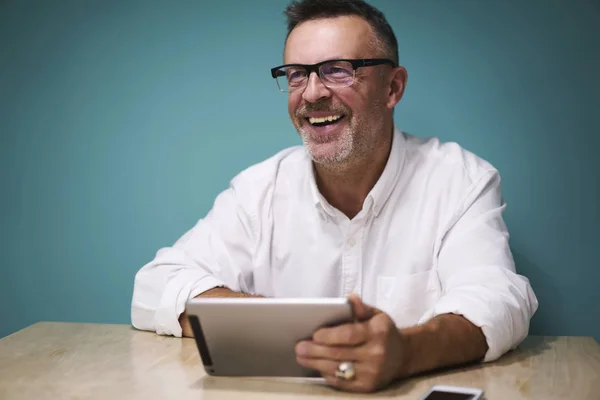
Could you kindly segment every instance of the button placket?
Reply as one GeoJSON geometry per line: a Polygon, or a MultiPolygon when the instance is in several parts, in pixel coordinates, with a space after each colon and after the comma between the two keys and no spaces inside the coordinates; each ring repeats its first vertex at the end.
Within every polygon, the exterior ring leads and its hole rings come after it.
{"type": "Polygon", "coordinates": [[[344,296],[354,292],[360,295],[361,281],[362,272],[361,269],[361,246],[363,226],[363,220],[351,221],[346,232],[345,239],[345,243],[343,249],[343,254],[344,272],[342,289],[344,296]]]}
{"type": "Polygon", "coordinates": [[[372,202],[368,213],[360,220],[356,230],[352,236],[354,240],[356,272],[355,284],[352,291],[362,297],[363,293],[363,262],[364,260],[362,252],[366,238],[366,234],[372,224],[374,216],[373,214],[374,208],[372,202]]]}

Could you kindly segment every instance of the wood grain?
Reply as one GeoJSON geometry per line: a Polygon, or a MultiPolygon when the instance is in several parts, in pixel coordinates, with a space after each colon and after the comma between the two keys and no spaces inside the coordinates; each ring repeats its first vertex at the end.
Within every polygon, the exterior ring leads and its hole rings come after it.
{"type": "MultiPolygon", "coordinates": [[[[136,330],[126,325],[81,324],[42,322],[0,340],[0,399],[190,399],[199,400],[222,399],[337,399],[366,397],[333,390],[318,380],[239,378],[214,378],[205,374],[193,339],[179,339],[136,330]]],[[[483,388],[488,400],[503,399],[600,399],[600,345],[591,337],[539,337],[531,336],[519,348],[493,363],[437,372],[400,382],[385,390],[368,396],[399,399],[416,399],[434,384],[466,385],[483,388]]]]}

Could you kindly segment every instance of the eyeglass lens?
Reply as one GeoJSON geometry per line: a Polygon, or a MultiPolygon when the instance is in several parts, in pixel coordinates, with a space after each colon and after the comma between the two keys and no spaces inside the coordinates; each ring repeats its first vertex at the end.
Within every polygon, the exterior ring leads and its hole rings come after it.
{"type": "MultiPolygon", "coordinates": [[[[321,65],[319,68],[319,75],[324,84],[329,87],[340,87],[349,86],[353,83],[354,77],[354,69],[351,63],[346,61],[336,61],[321,65]]],[[[302,67],[291,66],[282,68],[277,74],[277,83],[280,89],[284,91],[293,91],[304,88],[308,81],[308,73],[306,69],[302,67]]]]}

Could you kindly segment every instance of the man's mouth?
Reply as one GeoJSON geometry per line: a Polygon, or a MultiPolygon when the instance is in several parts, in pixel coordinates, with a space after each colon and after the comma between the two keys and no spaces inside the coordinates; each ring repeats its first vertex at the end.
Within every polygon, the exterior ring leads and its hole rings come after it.
{"type": "Polygon", "coordinates": [[[333,124],[338,122],[345,116],[340,114],[338,115],[332,115],[324,117],[311,117],[307,118],[308,122],[313,126],[317,127],[321,127],[333,124]]]}

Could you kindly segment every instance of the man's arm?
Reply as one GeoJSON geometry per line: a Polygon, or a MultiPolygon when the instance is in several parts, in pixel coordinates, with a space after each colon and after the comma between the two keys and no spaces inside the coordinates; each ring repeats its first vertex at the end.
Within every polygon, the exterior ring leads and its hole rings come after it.
{"type": "Polygon", "coordinates": [[[385,386],[393,381],[423,372],[482,360],[488,349],[486,340],[481,330],[460,315],[450,314],[438,315],[422,325],[399,330],[392,319],[385,313],[364,303],[357,296],[351,295],[350,299],[357,322],[334,327],[320,329],[313,335],[312,340],[299,343],[296,348],[297,361],[303,366],[317,370],[332,385],[344,390],[363,392],[371,392],[385,386]],[[356,378],[348,381],[335,377],[336,368],[341,361],[355,361],[356,378]]]}
{"type": "MultiPolygon", "coordinates": [[[[215,287],[217,288],[210,289],[199,295],[195,298],[205,297],[216,298],[259,298],[264,296],[247,294],[245,293],[233,291],[227,288],[223,287],[215,287]]],[[[182,330],[182,336],[187,337],[193,337],[193,333],[187,317],[185,310],[179,317],[179,322],[181,326],[182,330]]]]}
{"type": "Polygon", "coordinates": [[[233,186],[218,195],[212,208],[204,218],[199,220],[195,226],[187,232],[171,247],[163,248],[158,251],[155,258],[136,273],[131,311],[132,325],[138,329],[152,331],[164,335],[182,336],[181,321],[187,321],[186,316],[181,317],[188,299],[195,297],[217,287],[226,286],[235,291],[250,292],[254,289],[247,285],[247,277],[252,274],[252,250],[254,246],[254,234],[256,227],[252,225],[252,220],[238,200],[239,196],[249,198],[248,189],[237,189],[233,186]]]}
{"type": "Polygon", "coordinates": [[[527,278],[517,274],[509,243],[509,234],[502,216],[506,205],[501,192],[500,177],[495,169],[483,175],[473,183],[471,189],[457,208],[442,241],[438,255],[437,272],[442,289],[441,296],[430,310],[419,321],[420,326],[439,315],[452,314],[461,315],[472,324],[480,328],[486,339],[488,349],[482,361],[488,362],[496,359],[509,350],[516,347],[527,335],[531,318],[538,307],[537,299],[527,278]]]}
{"type": "Polygon", "coordinates": [[[479,361],[483,359],[488,349],[486,339],[481,329],[477,327],[460,315],[452,314],[443,314],[435,317],[425,324],[400,330],[400,334],[406,344],[406,354],[398,354],[396,359],[405,361],[397,371],[395,378],[401,378],[432,370],[479,361]]]}
{"type": "Polygon", "coordinates": [[[435,369],[476,361],[493,361],[518,344],[527,336],[530,319],[539,304],[527,279],[517,274],[508,242],[508,233],[501,215],[506,205],[502,200],[499,175],[491,170],[474,183],[449,224],[438,255],[437,270],[441,287],[441,296],[415,327],[399,330],[389,315],[365,305],[362,301],[354,299],[354,308],[361,322],[323,329],[314,334],[312,340],[300,343],[296,348],[298,363],[320,371],[331,384],[342,389],[362,392],[376,390],[396,379],[435,369]],[[357,377],[349,382],[334,376],[340,361],[354,360],[357,377]]]}

